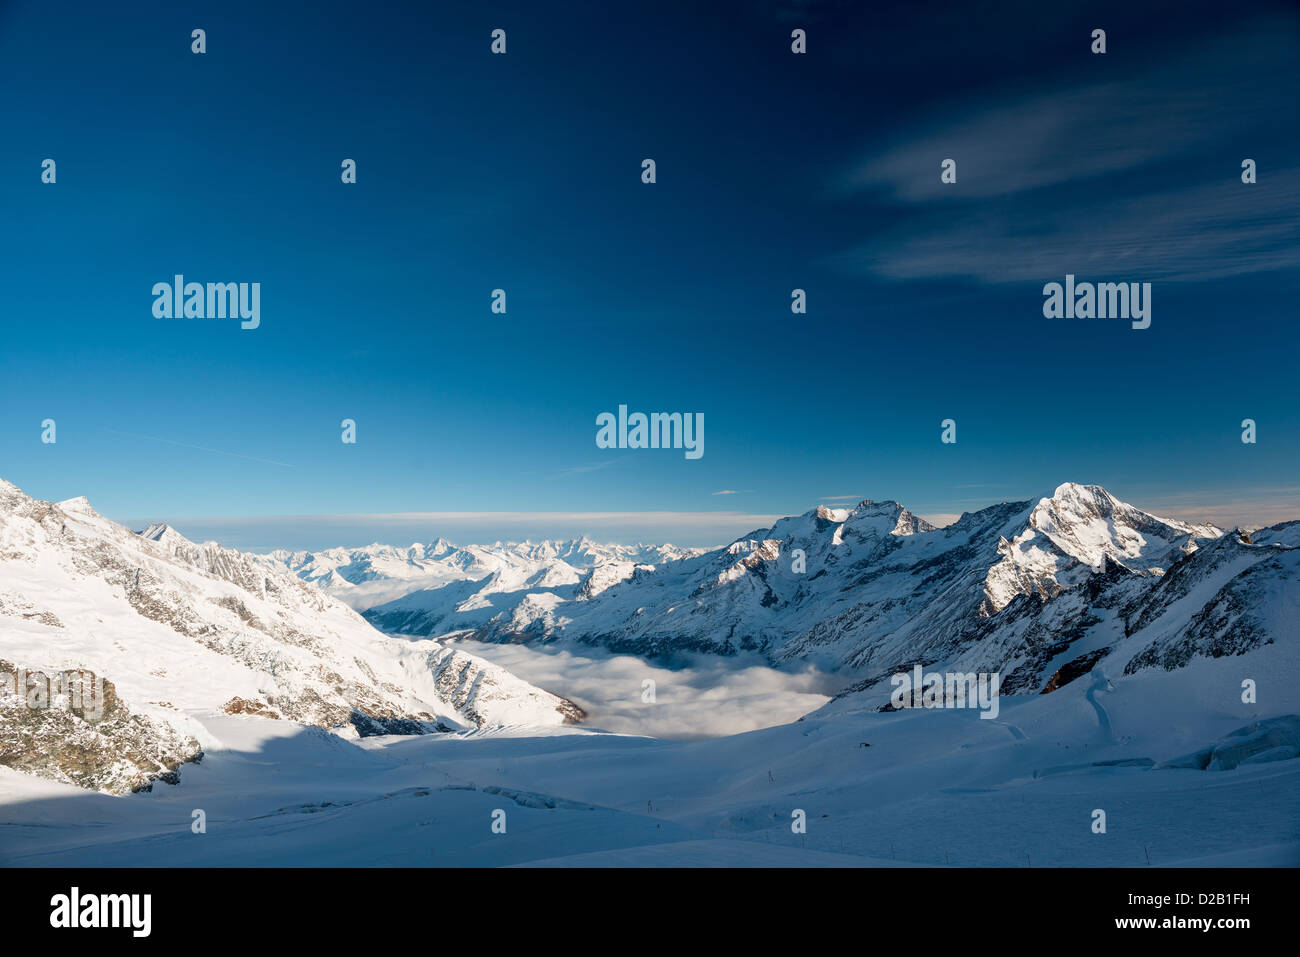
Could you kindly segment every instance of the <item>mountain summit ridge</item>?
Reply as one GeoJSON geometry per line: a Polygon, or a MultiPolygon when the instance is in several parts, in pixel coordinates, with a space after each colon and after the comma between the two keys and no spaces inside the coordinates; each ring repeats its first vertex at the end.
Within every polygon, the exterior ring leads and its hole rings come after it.
{"type": "Polygon", "coordinates": [[[1269,527],[1252,542],[1212,525],[1162,518],[1119,500],[1102,486],[1067,482],[1038,497],[986,506],[940,529],[918,518],[897,502],[865,499],[852,509],[820,505],[709,551],[616,574],[608,569],[601,588],[570,594],[556,587],[543,596],[527,586],[471,599],[467,590],[429,588],[365,610],[365,617],[385,631],[407,634],[467,633],[481,641],[572,642],[650,658],[697,652],[728,656],[752,651],[783,668],[809,663],[846,675],[850,688],[877,693],[881,677],[921,662],[1002,673],[1008,694],[1056,690],[1081,672],[1071,659],[1123,655],[1117,669],[1183,664],[1195,657],[1239,653],[1282,638],[1278,589],[1262,589],[1256,602],[1240,597],[1243,587],[1228,571],[1282,584],[1294,583],[1296,522],[1269,527]],[[1175,568],[1177,582],[1197,581],[1210,592],[1187,595],[1160,583],[1175,568]]]}

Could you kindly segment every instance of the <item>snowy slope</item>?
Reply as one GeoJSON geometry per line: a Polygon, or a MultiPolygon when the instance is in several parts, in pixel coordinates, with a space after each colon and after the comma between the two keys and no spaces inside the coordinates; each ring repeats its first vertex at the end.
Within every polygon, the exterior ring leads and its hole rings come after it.
{"type": "MultiPolygon", "coordinates": [[[[298,578],[270,572],[260,561],[213,543],[195,544],[162,525],[138,535],[99,516],[83,498],[56,504],[34,500],[0,480],[0,649],[1,669],[48,673],[83,668],[108,681],[126,713],[148,721],[157,734],[138,733],[170,757],[167,761],[141,755],[135,770],[147,777],[174,769],[177,752],[197,753],[185,740],[205,741],[192,711],[227,711],[310,724],[351,736],[502,724],[554,725],[581,717],[579,709],[481,659],[430,641],[408,642],[381,635],[351,609],[298,578]]],[[[68,711],[43,715],[39,733],[64,747],[48,747],[43,769],[25,758],[33,749],[26,730],[33,717],[20,694],[0,698],[0,763],[22,765],[60,779],[113,788],[139,779],[118,769],[79,778],[60,769],[81,762],[87,748],[113,750],[104,733],[113,722],[90,722],[68,711]],[[57,717],[71,725],[49,725],[57,717]]],[[[129,751],[133,743],[120,734],[116,744],[129,751]]]]}
{"type": "Polygon", "coordinates": [[[842,710],[747,734],[685,743],[557,728],[346,740],[281,723],[218,715],[204,719],[214,744],[201,766],[184,774],[180,786],[122,802],[0,770],[0,807],[7,822],[0,862],[15,865],[155,865],[160,855],[175,866],[280,865],[409,866],[1147,866],[1300,865],[1300,762],[1257,751],[1229,768],[1188,764],[1183,756],[1259,738],[1252,728],[1279,727],[1277,708],[1295,705],[1296,660],[1273,645],[1246,656],[1269,708],[1242,704],[1220,661],[1201,659],[1189,668],[1116,677],[1104,691],[1080,681],[1057,693],[1008,700],[998,721],[980,720],[974,712],[842,710]],[[206,810],[207,833],[190,833],[192,808],[206,810]],[[1107,812],[1106,834],[1092,831],[1094,808],[1107,812]],[[794,833],[791,819],[802,811],[807,833],[794,833]],[[491,830],[503,811],[506,831],[491,830]]]}

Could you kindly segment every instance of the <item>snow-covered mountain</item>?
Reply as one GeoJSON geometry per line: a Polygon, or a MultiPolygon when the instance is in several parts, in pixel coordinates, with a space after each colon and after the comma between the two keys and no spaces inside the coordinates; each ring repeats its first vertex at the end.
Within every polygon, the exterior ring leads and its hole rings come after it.
{"type": "Polygon", "coordinates": [[[498,542],[488,545],[456,546],[441,537],[429,544],[414,543],[406,547],[377,544],[354,548],[334,548],[317,552],[277,550],[256,558],[275,571],[292,574],[313,583],[359,611],[421,591],[435,591],[454,583],[465,583],[456,591],[458,603],[479,595],[477,606],[489,604],[488,595],[522,591],[562,591],[567,599],[580,588],[590,595],[631,574],[636,566],[655,565],[702,553],[706,550],[682,548],[671,545],[633,545],[601,544],[583,537],[571,540],[532,542],[498,542]]]}
{"type": "Polygon", "coordinates": [[[200,756],[205,734],[193,715],[218,711],[292,721],[351,736],[518,724],[545,726],[576,720],[583,715],[572,703],[528,684],[498,666],[433,641],[405,641],[382,635],[347,606],[297,577],[272,571],[264,561],[212,543],[195,544],[163,524],[137,534],[96,514],[84,497],[60,503],[36,501],[0,479],[0,762],[85,786],[118,791],[141,787],[200,756]],[[70,671],[104,680],[101,709],[33,699],[41,687],[59,689],[59,676],[70,671]]]}
{"type": "Polygon", "coordinates": [[[1300,523],[1286,523],[1252,534],[1157,517],[1118,500],[1101,487],[1066,483],[1039,499],[993,505],[937,530],[895,502],[864,501],[851,510],[820,507],[750,534],[724,548],[637,570],[592,594],[537,593],[525,586],[498,604],[474,603],[454,587],[424,591],[369,609],[365,616],[384,631],[430,635],[470,626],[477,640],[514,642],[570,640],[642,656],[662,656],[684,651],[717,653],[761,652],[777,665],[809,661],[845,675],[849,693],[888,698],[888,676],[918,664],[1001,673],[1004,693],[1032,693],[1059,688],[1110,653],[1122,657],[1118,670],[1179,666],[1194,656],[1235,654],[1284,637],[1282,622],[1297,609],[1300,523]]]}
{"type": "MultiPolygon", "coordinates": [[[[1020,865],[1295,865],[1299,859],[1300,658],[1292,629],[1300,609],[1300,522],[1244,533],[1163,520],[1122,504],[1099,488],[1067,485],[1040,499],[992,506],[936,530],[892,502],[812,510],[708,553],[623,569],[601,562],[576,584],[525,586],[475,631],[499,641],[585,642],[666,655],[685,647],[726,655],[748,644],[780,665],[814,658],[839,666],[844,692],[801,720],[740,734],[681,742],[564,725],[564,702],[437,641],[385,638],[315,586],[212,543],[196,544],[162,525],[136,535],[97,516],[82,499],[51,505],[0,483],[0,804],[7,822],[0,854],[6,864],[145,866],[181,854],[189,864],[477,865],[1020,865]],[[995,720],[965,709],[888,709],[886,673],[915,662],[934,670],[1003,670],[1008,682],[995,720]],[[95,709],[59,690],[57,707],[31,708],[3,687],[25,673],[75,668],[110,678],[95,709]],[[145,799],[121,800],[69,786],[120,792],[164,780],[203,755],[203,764],[145,799]],[[195,840],[184,824],[200,806],[222,838],[195,840]],[[1103,838],[1090,828],[1089,808],[1111,812],[1113,831],[1103,838]],[[442,726],[456,734],[370,734],[442,726]],[[502,812],[509,814],[509,837],[487,830],[502,812]],[[807,833],[792,833],[791,814],[806,815],[807,833]]],[[[722,667],[707,699],[720,708],[746,687],[722,667]]],[[[641,688],[635,661],[621,657],[614,681],[641,688]]],[[[658,703],[630,693],[649,714],[670,705],[662,687],[658,703]]]]}

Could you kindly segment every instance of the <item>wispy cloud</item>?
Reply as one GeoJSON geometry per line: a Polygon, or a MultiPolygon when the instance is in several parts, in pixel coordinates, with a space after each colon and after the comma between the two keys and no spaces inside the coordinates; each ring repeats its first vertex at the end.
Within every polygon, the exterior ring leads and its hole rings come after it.
{"type": "Polygon", "coordinates": [[[1072,85],[956,110],[952,104],[846,171],[835,183],[835,192],[871,191],[909,207],[906,227],[885,231],[830,258],[832,266],[902,280],[955,276],[986,283],[1037,281],[1063,273],[1139,274],[1146,279],[1202,280],[1300,266],[1300,168],[1262,165],[1258,184],[1241,184],[1239,162],[1277,123],[1295,123],[1294,80],[1279,83],[1278,76],[1294,76],[1296,53],[1276,25],[1256,26],[1234,37],[1217,37],[1197,49],[1159,59],[1120,79],[1072,85]],[[1189,181],[1187,167],[1207,161],[1224,164],[1209,177],[1189,181]],[[951,157],[958,162],[958,184],[940,182],[939,161],[951,157]]]}
{"type": "Polygon", "coordinates": [[[741,494],[745,494],[754,492],[754,489],[741,490],[725,489],[710,493],[715,496],[719,496],[741,494]]]}
{"type": "Polygon", "coordinates": [[[1110,197],[1092,203],[1086,216],[1074,208],[1024,210],[995,206],[964,216],[958,224],[949,221],[930,232],[872,240],[834,258],[837,265],[902,280],[956,276],[988,283],[1039,282],[1071,272],[1078,274],[1197,281],[1300,266],[1300,168],[1273,171],[1278,183],[1266,190],[1242,185],[1226,170],[1225,181],[1145,196],[1140,202],[1128,197],[1110,197]]]}
{"type": "Polygon", "coordinates": [[[625,460],[627,455],[602,460],[598,462],[574,466],[562,469],[550,477],[557,478],[603,470],[625,460]]]}
{"type": "Polygon", "coordinates": [[[110,433],[120,436],[157,442],[183,448],[247,460],[276,466],[292,468],[291,464],[240,453],[187,443],[160,437],[108,429],[110,433]]]}

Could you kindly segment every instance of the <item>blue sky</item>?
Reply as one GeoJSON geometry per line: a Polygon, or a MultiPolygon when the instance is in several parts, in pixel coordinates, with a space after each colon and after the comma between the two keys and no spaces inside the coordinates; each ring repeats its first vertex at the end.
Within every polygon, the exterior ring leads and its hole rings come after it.
{"type": "Polygon", "coordinates": [[[1296,377],[1300,197],[1298,15],[1293,3],[1001,4],[996,12],[926,4],[870,13],[844,3],[631,6],[613,20],[589,4],[143,4],[127,19],[102,4],[0,3],[0,185],[3,348],[0,354],[0,475],[44,500],[83,495],[114,519],[171,521],[186,533],[244,547],[577,534],[706,544],[822,502],[892,498],[933,517],[1043,493],[1065,480],[1102,484],[1127,501],[1166,514],[1254,524],[1300,517],[1300,390],[1296,377]],[[1065,277],[1153,283],[1152,328],[1137,332],[1125,321],[1044,319],[1042,285],[1065,277]],[[156,320],[150,288],[178,272],[192,280],[261,282],[261,328],[244,332],[234,320],[156,320]],[[634,410],[704,413],[705,452],[597,449],[595,417],[622,404],[634,410]],[[791,315],[790,290],[807,289],[809,314],[791,315]],[[808,30],[808,55],[789,52],[792,28],[808,30]],[[940,184],[939,162],[957,158],[958,183],[940,184]],[[507,29],[508,54],[489,54],[494,27],[507,29]],[[1108,53],[1089,53],[1092,28],[1107,29],[1108,53]],[[339,182],[342,158],[358,161],[358,183],[339,182]],[[1239,182],[1244,157],[1258,161],[1259,183],[1239,182]],[[190,53],[192,28],[207,30],[207,54],[190,53]],[[940,444],[942,419],[957,420],[957,444],[940,444]],[[357,421],[357,444],[339,441],[343,418],[357,421]],[[1257,420],[1258,444],[1240,442],[1245,417],[1257,420]],[[57,160],[57,184],[40,183],[44,158],[57,160]],[[640,182],[644,157],[656,159],[658,183],[640,182]],[[507,315],[489,311],[496,287],[507,290],[507,315]],[[40,443],[45,418],[57,421],[57,444],[40,443]]]}

